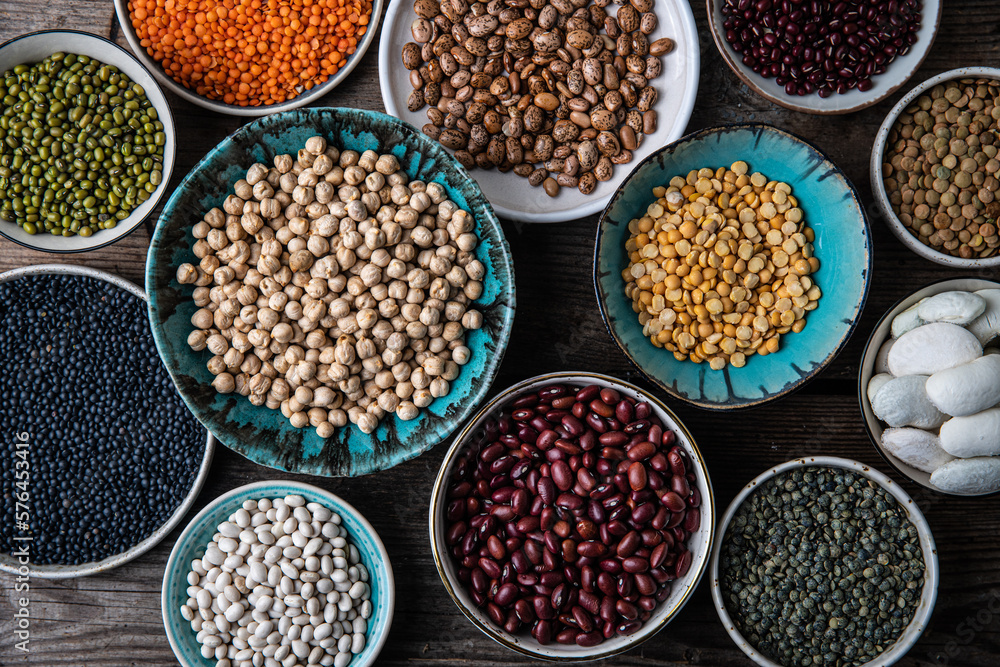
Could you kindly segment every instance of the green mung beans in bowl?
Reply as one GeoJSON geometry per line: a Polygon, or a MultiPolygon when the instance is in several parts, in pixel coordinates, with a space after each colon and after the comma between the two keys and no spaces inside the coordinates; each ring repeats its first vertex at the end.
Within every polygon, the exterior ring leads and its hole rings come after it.
{"type": "Polygon", "coordinates": [[[903,656],[917,640],[929,621],[936,597],[938,568],[935,544],[926,521],[914,501],[887,476],[861,463],[836,457],[810,457],[786,462],[763,473],[741,489],[722,519],[712,559],[714,605],[728,632],[749,657],[764,667],[809,667],[823,665],[853,667],[890,665],[903,656]]]}
{"type": "Polygon", "coordinates": [[[125,236],[150,214],[167,187],[174,160],[174,130],[168,103],[152,77],[130,54],[106,39],[77,31],[63,30],[30,33],[0,45],[0,234],[24,246],[50,252],[78,252],[104,246],[125,236]]]}

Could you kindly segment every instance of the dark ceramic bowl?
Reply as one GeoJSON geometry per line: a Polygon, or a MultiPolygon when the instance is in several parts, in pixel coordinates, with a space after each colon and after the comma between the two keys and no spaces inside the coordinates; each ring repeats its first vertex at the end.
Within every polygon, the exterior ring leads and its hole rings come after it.
{"type": "Polygon", "coordinates": [[[146,289],[150,296],[150,317],[157,347],[185,402],[201,422],[227,446],[259,464],[288,471],[327,476],[356,476],[388,468],[414,457],[442,441],[467,418],[485,396],[499,366],[510,335],[515,307],[513,267],[509,248],[495,214],[475,182],[445,150],[407,124],[381,113],[352,109],[310,108],[266,116],[242,127],[219,144],[186,176],[165,207],[152,239],[147,260],[146,289]],[[235,183],[254,162],[270,163],[276,154],[296,153],[316,133],[342,148],[362,151],[370,149],[394,154],[410,178],[440,183],[454,202],[473,214],[480,243],[475,252],[486,268],[483,296],[475,303],[484,316],[483,328],[468,333],[466,343],[472,352],[471,361],[463,367],[447,396],[437,399],[410,422],[387,415],[374,433],[367,435],[352,425],[338,430],[331,438],[321,439],[312,428],[295,429],[279,411],[253,405],[239,394],[219,395],[211,385],[212,377],[205,365],[211,353],[191,351],[186,342],[195,310],[191,286],[177,283],[175,273],[180,263],[195,262],[191,226],[213,207],[221,205],[235,183]]]}
{"type": "Polygon", "coordinates": [[[756,406],[786,395],[817,375],[840,352],[854,330],[867,296],[871,271],[871,244],[869,224],[856,191],[844,174],[813,146],[785,131],[764,124],[747,124],[704,129],[660,149],[641,163],[618,190],[599,222],[595,252],[594,280],[602,317],[614,340],[633,364],[666,392],[698,407],[716,411],[756,406]],[[628,234],[628,222],[642,214],[653,201],[652,187],[667,184],[674,175],[685,175],[692,169],[727,166],[741,159],[770,179],[788,182],[815,234],[814,251],[822,266],[812,277],[823,292],[817,308],[809,313],[804,331],[782,336],[780,351],[763,357],[754,354],[741,369],[729,366],[720,371],[712,371],[707,364],[676,360],[670,352],[656,347],[644,336],[620,275],[628,260],[624,247],[628,234]]]}

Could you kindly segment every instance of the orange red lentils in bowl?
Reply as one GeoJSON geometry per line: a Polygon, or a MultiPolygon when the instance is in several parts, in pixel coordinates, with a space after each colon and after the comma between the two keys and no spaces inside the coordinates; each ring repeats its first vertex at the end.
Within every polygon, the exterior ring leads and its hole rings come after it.
{"type": "Polygon", "coordinates": [[[162,65],[166,73],[183,86],[208,99],[240,106],[260,106],[285,102],[325,81],[343,66],[367,30],[372,11],[372,0],[159,0],[129,0],[128,6],[132,24],[143,48],[162,65]]]}

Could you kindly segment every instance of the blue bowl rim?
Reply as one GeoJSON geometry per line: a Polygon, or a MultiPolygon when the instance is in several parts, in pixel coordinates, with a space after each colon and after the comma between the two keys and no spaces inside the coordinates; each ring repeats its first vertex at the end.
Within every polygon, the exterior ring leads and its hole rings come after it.
{"type": "MultiPolygon", "coordinates": [[[[387,625],[372,656],[372,660],[376,659],[386,643],[393,619],[395,608],[395,582],[392,566],[385,546],[378,533],[366,518],[355,507],[340,496],[320,487],[303,482],[273,479],[257,481],[234,488],[212,499],[186,524],[172,547],[164,569],[160,595],[161,613],[168,642],[178,662],[186,667],[191,667],[182,662],[175,645],[176,638],[167,622],[168,614],[172,616],[180,612],[170,607],[168,599],[169,573],[176,568],[184,543],[191,539],[191,531],[196,523],[209,514],[220,509],[222,505],[234,497],[247,491],[259,489],[263,495],[268,494],[267,490],[276,486],[296,488],[330,499],[341,506],[343,510],[333,510],[339,513],[348,513],[359,523],[378,548],[379,560],[384,567],[388,585],[385,590],[387,610],[387,625]]],[[[230,513],[235,512],[238,507],[234,507],[230,513]]]]}
{"type": "MultiPolygon", "coordinates": [[[[211,429],[201,418],[199,409],[179,387],[170,364],[166,364],[168,372],[178,387],[178,392],[187,407],[210,433],[225,447],[254,462],[275,470],[326,477],[343,476],[357,477],[385,470],[417,457],[449,439],[471,415],[487,395],[498,373],[509,343],[516,311],[516,284],[513,257],[499,218],[476,181],[458,161],[440,145],[432,141],[407,122],[382,112],[344,107],[304,107],[274,113],[256,118],[230,132],[203,156],[183,178],[163,207],[152,234],[145,264],[144,287],[148,297],[148,311],[155,344],[161,350],[161,331],[154,319],[154,310],[158,297],[155,289],[152,258],[156,239],[167,211],[173,208],[184,190],[220,148],[233,141],[237,134],[255,132],[260,125],[270,122],[285,114],[317,114],[322,113],[356,115],[391,125],[425,143],[433,155],[436,151],[440,159],[449,160],[454,167],[483,198],[483,223],[489,223],[496,229],[498,242],[504,261],[502,268],[509,284],[509,299],[501,333],[497,341],[497,352],[486,360],[481,387],[471,394],[466,406],[454,419],[454,424],[438,442],[428,442],[424,447],[407,453],[405,457],[384,468],[376,467],[369,470],[352,471],[351,475],[329,475],[311,470],[296,470],[259,462],[247,455],[245,447],[237,440],[232,444],[211,429]]],[[[357,428],[353,424],[344,428],[357,428]]]]}
{"type": "MultiPolygon", "coordinates": [[[[131,234],[154,214],[155,206],[146,215],[139,219],[135,220],[131,227],[122,235],[98,245],[67,249],[47,249],[25,242],[7,234],[0,223],[0,236],[20,246],[31,250],[58,255],[67,255],[81,253],[105,248],[126,238],[131,234]]],[[[159,83],[150,71],[130,52],[107,38],[100,35],[81,30],[68,28],[54,28],[34,31],[22,34],[12,38],[0,44],[0,50],[20,40],[50,33],[71,33],[83,35],[99,40],[116,49],[123,56],[134,61],[137,66],[148,73],[155,84],[159,87],[159,83]]],[[[170,123],[174,128],[173,116],[168,99],[165,110],[170,119],[170,123]]],[[[172,168],[170,173],[165,174],[163,180],[164,186],[168,183],[172,173],[172,168]]],[[[161,201],[168,188],[164,187],[158,196],[161,201]]],[[[169,140],[176,141],[176,137],[172,136],[169,140]]],[[[166,98],[161,88],[159,93],[166,98]]],[[[0,222],[9,222],[0,219],[0,222]]]]}
{"type": "Polygon", "coordinates": [[[839,355],[857,329],[869,294],[873,264],[872,241],[870,222],[858,190],[844,172],[820,149],[799,135],[767,123],[726,123],[695,131],[661,148],[638,163],[624,180],[602,213],[597,225],[592,276],[601,317],[606,329],[619,349],[641,375],[671,396],[701,409],[717,412],[729,412],[754,408],[779,399],[800,389],[814,379],[839,355]],[[866,244],[865,280],[855,316],[838,344],[816,368],[790,385],[775,393],[760,399],[734,404],[723,404],[682,396],[662,381],[649,373],[630,355],[611,322],[602,292],[598,270],[603,237],[609,213],[639,170],[659,156],[673,151],[683,143],[702,140],[709,136],[720,132],[735,129],[777,133],[805,145],[826,162],[834,172],[844,180],[860,210],[866,244]]]}

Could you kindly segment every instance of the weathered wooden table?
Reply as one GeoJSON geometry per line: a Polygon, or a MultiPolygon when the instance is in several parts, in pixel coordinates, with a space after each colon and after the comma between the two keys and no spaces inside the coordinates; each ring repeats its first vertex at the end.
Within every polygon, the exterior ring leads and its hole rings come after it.
{"type": "MultiPolygon", "coordinates": [[[[866,338],[884,311],[914,288],[937,279],[964,275],[921,259],[903,247],[873,215],[874,275],[867,305],[854,338],[834,363],[802,391],[762,408],[721,416],[667,400],[694,434],[706,458],[721,513],[744,483],[768,466],[808,453],[846,456],[875,466],[902,482],[926,514],[937,541],[942,574],[936,607],[929,629],[900,665],[1000,666],[1000,547],[998,499],[966,500],[934,496],[892,472],[875,451],[864,430],[857,395],[858,366],[866,338]]],[[[433,565],[428,541],[427,508],[432,481],[446,448],[442,444],[418,459],[362,479],[327,479],[289,475],[258,466],[220,447],[210,477],[192,514],[210,499],[238,485],[264,479],[301,479],[338,493],[363,511],[385,541],[397,576],[397,605],[391,633],[379,665],[509,665],[529,662],[489,640],[471,625],[447,596],[433,565]]],[[[0,665],[78,666],[175,665],[161,622],[159,593],[163,569],[177,530],[149,553],[109,573],[65,582],[31,581],[32,637],[30,654],[15,651],[12,616],[16,597],[11,577],[0,576],[0,665]]],[[[518,306],[513,335],[493,392],[539,372],[568,369],[600,371],[646,385],[611,341],[600,319],[590,276],[596,216],[556,225],[504,224],[516,265],[518,306]]],[[[704,3],[693,1],[701,42],[701,84],[689,131],[724,122],[763,121],[788,129],[814,143],[848,174],[873,212],[867,165],[877,127],[903,91],[867,110],[843,117],[819,117],[785,111],[752,94],[724,64],[708,32],[704,3]]],[[[601,663],[609,665],[751,665],[725,632],[713,610],[707,577],[679,617],[658,635],[630,653],[601,663]]],[[[930,55],[910,85],[958,65],[1000,65],[1000,4],[995,0],[953,0],[945,4],[943,23],[930,55]]],[[[74,28],[106,36],[125,46],[110,0],[0,0],[0,42],[37,29],[74,28]]],[[[77,263],[110,271],[141,284],[153,217],[127,239],[102,250],[62,257],[31,251],[0,240],[0,270],[47,262],[77,263]]],[[[212,114],[171,95],[179,142],[173,185],[218,141],[243,123],[237,118],[212,114]]],[[[353,75],[320,103],[381,110],[375,42],[353,75]]]]}

